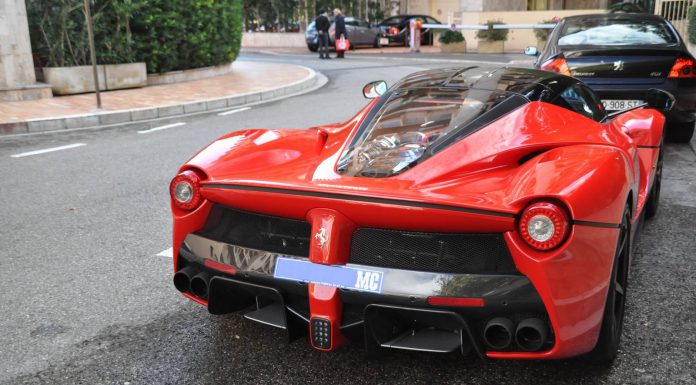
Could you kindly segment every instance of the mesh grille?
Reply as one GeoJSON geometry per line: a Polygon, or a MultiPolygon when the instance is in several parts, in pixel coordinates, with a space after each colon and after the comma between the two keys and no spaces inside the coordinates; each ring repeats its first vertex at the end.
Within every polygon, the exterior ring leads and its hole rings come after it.
{"type": "Polygon", "coordinates": [[[518,274],[501,234],[467,234],[410,232],[378,229],[362,228],[355,231],[353,235],[350,262],[363,265],[399,269],[460,274],[518,274]]]}
{"type": "Polygon", "coordinates": [[[218,205],[214,205],[206,221],[204,228],[196,234],[210,239],[244,247],[281,254],[304,257],[308,257],[311,228],[310,224],[304,221],[278,217],[242,211],[218,205]]]}

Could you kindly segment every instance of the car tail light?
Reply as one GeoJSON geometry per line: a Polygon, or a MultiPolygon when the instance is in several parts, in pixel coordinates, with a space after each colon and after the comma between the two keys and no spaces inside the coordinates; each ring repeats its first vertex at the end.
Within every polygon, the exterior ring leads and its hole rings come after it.
{"type": "Polygon", "coordinates": [[[397,27],[392,27],[388,29],[388,34],[392,35],[396,35],[399,34],[400,31],[399,30],[397,27]]]}
{"type": "Polygon", "coordinates": [[[567,238],[570,228],[568,215],[565,210],[555,203],[549,202],[536,202],[529,205],[522,213],[519,223],[519,232],[523,239],[533,248],[544,251],[551,250],[559,246],[567,238]]]}
{"type": "Polygon", "coordinates": [[[541,69],[543,70],[555,72],[568,76],[572,76],[566,60],[563,56],[558,56],[554,58],[547,61],[541,65],[541,69]]]}
{"type": "Polygon", "coordinates": [[[191,210],[197,207],[202,202],[202,197],[200,193],[200,183],[201,179],[195,171],[191,170],[186,170],[174,177],[170,184],[170,193],[173,203],[179,208],[186,210],[191,210]]]}
{"type": "Polygon", "coordinates": [[[667,78],[692,78],[696,77],[694,70],[694,60],[689,58],[677,58],[667,78]]]}

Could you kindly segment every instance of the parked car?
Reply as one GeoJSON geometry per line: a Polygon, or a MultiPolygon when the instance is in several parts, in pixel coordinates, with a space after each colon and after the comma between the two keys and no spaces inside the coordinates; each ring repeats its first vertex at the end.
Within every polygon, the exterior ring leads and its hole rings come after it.
{"type": "MultiPolygon", "coordinates": [[[[350,50],[360,46],[369,46],[377,48],[381,47],[382,41],[379,39],[382,37],[381,30],[377,27],[360,18],[345,16],[346,30],[350,44],[350,50]]],[[[315,23],[311,22],[308,26],[305,35],[307,46],[310,51],[316,52],[318,48],[318,35],[315,27],[315,23]]],[[[329,47],[334,47],[334,43],[336,38],[335,33],[335,25],[332,21],[329,31],[329,47]]]]}
{"type": "MultiPolygon", "coordinates": [[[[423,15],[398,15],[386,19],[379,23],[379,27],[384,35],[388,40],[389,44],[396,44],[409,46],[410,20],[415,18],[420,19],[423,23],[432,24],[442,24],[437,20],[431,16],[423,15]]],[[[434,41],[434,32],[430,29],[426,28],[421,31],[421,45],[432,45],[434,41]]]]}
{"type": "Polygon", "coordinates": [[[657,214],[661,181],[664,115],[652,107],[669,109],[675,99],[661,90],[650,91],[647,105],[607,115],[595,93],[577,79],[545,71],[515,68],[465,67],[415,72],[388,89],[385,82],[373,82],[363,87],[363,95],[374,100],[346,122],[306,129],[253,129],[233,132],[218,139],[185,163],[170,184],[173,225],[174,287],[215,314],[245,311],[245,318],[283,330],[291,339],[308,335],[311,345],[322,351],[334,350],[357,336],[374,354],[390,348],[434,352],[472,352],[482,357],[513,359],[554,359],[587,354],[596,361],[610,361],[616,356],[623,323],[631,249],[643,218],[657,214]]]}
{"type": "MultiPolygon", "coordinates": [[[[679,142],[688,142],[693,137],[696,108],[696,71],[694,58],[688,50],[682,38],[672,25],[662,17],[648,14],[599,14],[575,16],[562,19],[550,34],[548,42],[535,63],[536,68],[558,72],[581,79],[599,95],[607,110],[619,110],[644,103],[648,89],[658,88],[668,91],[675,95],[677,102],[674,109],[667,114],[668,121],[667,138],[679,142]]],[[[537,54],[536,47],[529,47],[526,52],[530,54],[537,54]]]]}

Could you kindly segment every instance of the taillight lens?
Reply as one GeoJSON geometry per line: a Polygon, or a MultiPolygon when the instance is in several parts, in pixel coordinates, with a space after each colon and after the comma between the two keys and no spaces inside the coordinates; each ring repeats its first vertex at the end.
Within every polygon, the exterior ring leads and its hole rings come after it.
{"type": "Polygon", "coordinates": [[[177,207],[186,210],[191,210],[197,207],[201,203],[202,199],[200,192],[200,183],[201,179],[197,173],[191,170],[187,170],[174,177],[170,184],[170,193],[172,200],[177,207]]]}
{"type": "Polygon", "coordinates": [[[667,78],[692,78],[696,77],[696,75],[694,72],[694,60],[687,58],[677,58],[667,78]]]}
{"type": "Polygon", "coordinates": [[[559,246],[567,237],[570,229],[569,218],[565,210],[555,203],[549,202],[535,202],[528,206],[523,212],[519,222],[519,232],[525,242],[535,249],[544,251],[551,250],[559,246]]]}
{"type": "Polygon", "coordinates": [[[541,69],[543,70],[555,72],[568,76],[572,76],[570,70],[567,64],[567,62],[563,56],[559,56],[547,61],[541,65],[541,69]]]}

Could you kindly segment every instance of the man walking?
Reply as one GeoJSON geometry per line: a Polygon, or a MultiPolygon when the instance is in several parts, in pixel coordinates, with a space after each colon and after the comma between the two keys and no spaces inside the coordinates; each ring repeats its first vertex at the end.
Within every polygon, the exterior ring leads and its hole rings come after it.
{"type": "Polygon", "coordinates": [[[322,59],[330,59],[328,50],[330,21],[327,14],[327,10],[322,10],[322,12],[315,20],[315,25],[318,35],[318,50],[320,55],[319,58],[322,59]]]}

